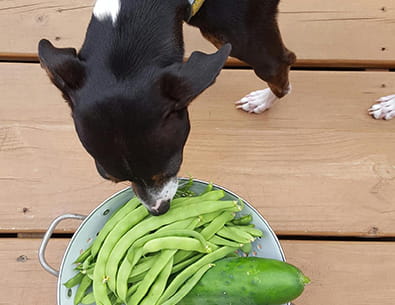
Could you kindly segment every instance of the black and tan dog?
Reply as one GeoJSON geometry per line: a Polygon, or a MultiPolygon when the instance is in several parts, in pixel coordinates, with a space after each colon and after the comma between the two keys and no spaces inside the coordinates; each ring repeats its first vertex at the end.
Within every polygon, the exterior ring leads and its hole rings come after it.
{"type": "Polygon", "coordinates": [[[236,57],[252,66],[257,76],[268,83],[269,88],[253,92],[240,100],[237,106],[247,111],[259,113],[269,108],[275,100],[282,97],[289,92],[288,72],[290,66],[295,60],[295,55],[286,48],[282,41],[276,19],[278,0],[204,0],[137,0],[97,0],[83,46],[78,53],[72,48],[56,48],[46,39],[39,42],[39,59],[54,84],[61,90],[71,109],[76,130],[83,145],[95,160],[98,171],[105,178],[115,181],[131,181],[136,193],[153,215],[165,214],[177,187],[177,174],[182,162],[183,150],[190,128],[187,107],[197,96],[214,82],[229,55],[236,57]],[[199,28],[203,35],[220,50],[210,55],[194,51],[187,62],[183,63],[184,53],[182,27],[184,21],[199,28]]]}

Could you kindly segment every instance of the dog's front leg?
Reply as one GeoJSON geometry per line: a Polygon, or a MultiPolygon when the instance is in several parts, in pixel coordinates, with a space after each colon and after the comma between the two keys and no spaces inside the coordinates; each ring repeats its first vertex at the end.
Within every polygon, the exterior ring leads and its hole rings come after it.
{"type": "MultiPolygon", "coordinates": [[[[276,90],[273,90],[269,83],[269,88],[264,89],[260,90],[254,91],[250,93],[238,101],[235,102],[238,108],[251,113],[261,113],[269,109],[273,106],[275,102],[279,100],[279,97],[275,94],[276,90]]],[[[291,92],[291,86],[292,85],[288,84],[287,88],[282,91],[282,97],[291,92]]]]}
{"type": "MultiPolygon", "coordinates": [[[[278,100],[286,95],[291,92],[291,85],[289,82],[288,74],[289,74],[289,64],[280,63],[281,68],[277,70],[279,72],[273,77],[268,75],[266,70],[260,70],[256,68],[254,69],[256,74],[262,79],[266,81],[269,87],[265,89],[254,91],[248,94],[236,102],[237,108],[241,109],[250,113],[261,113],[271,108],[274,104],[278,100]]],[[[293,53],[289,53],[293,55],[294,57],[293,53]]]]}

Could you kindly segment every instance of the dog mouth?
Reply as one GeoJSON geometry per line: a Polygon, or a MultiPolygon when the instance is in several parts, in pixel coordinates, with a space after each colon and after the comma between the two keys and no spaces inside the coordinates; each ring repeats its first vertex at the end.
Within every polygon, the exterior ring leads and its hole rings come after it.
{"type": "Polygon", "coordinates": [[[177,177],[172,177],[167,179],[161,183],[151,186],[141,183],[132,182],[132,186],[133,190],[138,198],[140,199],[143,204],[153,216],[158,216],[166,213],[170,208],[170,203],[174,196],[177,190],[178,186],[178,181],[177,177]]]}
{"type": "Polygon", "coordinates": [[[152,216],[159,216],[165,214],[170,208],[170,201],[172,200],[162,200],[158,199],[154,205],[147,207],[152,216]]]}
{"type": "MultiPolygon", "coordinates": [[[[138,179],[128,180],[131,181],[131,186],[135,194],[152,215],[157,216],[164,214],[170,209],[170,203],[176,192],[178,187],[178,180],[176,176],[165,178],[161,175],[157,175],[150,179],[150,183],[145,182],[144,180],[138,179]]],[[[111,175],[96,161],[97,170],[102,177],[115,183],[127,180],[117,178],[111,175]]]]}

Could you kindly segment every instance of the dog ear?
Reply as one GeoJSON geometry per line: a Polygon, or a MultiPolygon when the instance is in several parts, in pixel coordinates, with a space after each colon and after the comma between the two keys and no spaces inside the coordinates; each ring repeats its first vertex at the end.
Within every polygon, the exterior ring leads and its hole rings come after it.
{"type": "Polygon", "coordinates": [[[184,108],[188,106],[190,102],[200,94],[207,88],[214,83],[231,51],[231,45],[228,43],[223,46],[215,53],[209,55],[198,51],[193,52],[187,62],[171,66],[170,70],[164,73],[161,78],[160,83],[162,94],[176,101],[176,110],[184,108]]]}
{"type": "Polygon", "coordinates": [[[54,85],[60,89],[67,98],[72,91],[81,87],[85,77],[85,69],[83,64],[77,56],[77,51],[73,48],[56,48],[47,39],[42,39],[39,43],[38,52],[41,65],[46,71],[54,85]]]}

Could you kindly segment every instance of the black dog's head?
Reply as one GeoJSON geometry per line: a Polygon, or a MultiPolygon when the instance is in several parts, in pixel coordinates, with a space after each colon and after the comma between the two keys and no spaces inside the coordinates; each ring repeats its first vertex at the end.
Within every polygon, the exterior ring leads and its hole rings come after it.
{"type": "Polygon", "coordinates": [[[169,203],[177,189],[177,174],[182,163],[183,149],[189,133],[190,127],[187,108],[191,101],[214,82],[230,52],[230,45],[226,45],[217,52],[210,55],[195,51],[186,63],[176,63],[163,67],[147,67],[133,77],[119,79],[109,70],[96,68],[92,63],[80,59],[75,49],[67,48],[55,48],[48,40],[41,40],[39,46],[39,55],[41,63],[52,81],[62,92],[72,111],[72,115],[77,133],[84,147],[95,160],[100,175],[115,182],[131,181],[135,192],[152,214],[157,215],[165,213],[169,208],[169,203]]]}

